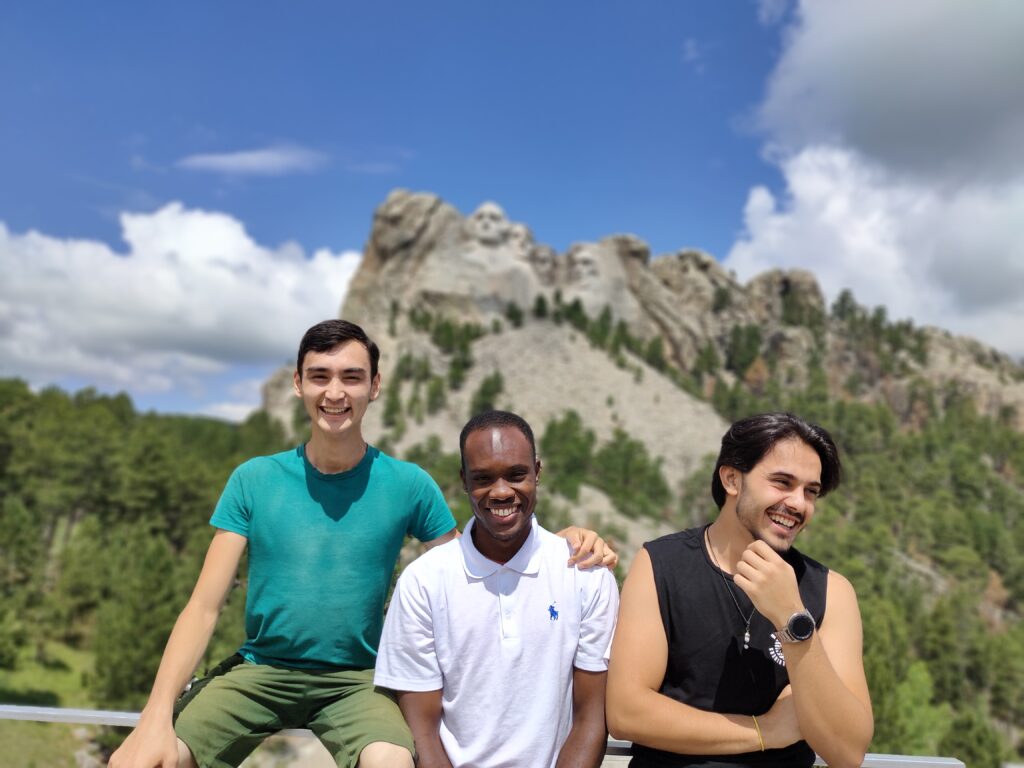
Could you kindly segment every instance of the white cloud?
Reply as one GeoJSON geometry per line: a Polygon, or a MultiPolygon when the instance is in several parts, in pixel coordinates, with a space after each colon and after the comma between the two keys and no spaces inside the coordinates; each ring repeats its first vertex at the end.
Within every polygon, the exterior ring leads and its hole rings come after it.
{"type": "Polygon", "coordinates": [[[242,422],[259,407],[259,400],[251,403],[245,402],[227,402],[217,403],[204,407],[201,412],[204,415],[212,417],[223,421],[234,422],[238,423],[242,422]]]}
{"type": "Polygon", "coordinates": [[[232,399],[207,404],[200,410],[202,414],[227,421],[238,422],[244,421],[250,414],[260,406],[262,385],[266,382],[262,379],[244,379],[229,386],[226,394],[232,399]]]}
{"type": "MultiPolygon", "coordinates": [[[[760,123],[773,140],[792,152],[812,144],[841,143],[894,169],[948,181],[989,176],[1007,178],[1024,171],[1024,155],[1020,151],[1020,137],[1024,131],[1024,6],[1017,0],[823,0],[801,0],[793,23],[784,32],[784,51],[769,80],[766,96],[759,110],[760,123]]],[[[762,0],[761,15],[776,4],[762,0]]]]}
{"type": "Polygon", "coordinates": [[[787,186],[781,201],[761,186],[750,191],[744,214],[745,230],[724,261],[743,280],[772,267],[808,269],[814,273],[830,300],[843,288],[850,288],[861,303],[886,306],[891,317],[906,317],[974,336],[1014,355],[1024,355],[1024,339],[1018,331],[1024,314],[1024,234],[1018,222],[1024,221],[1024,180],[988,186],[973,185],[952,189],[901,177],[849,150],[835,147],[809,147],[779,163],[787,186]]]}
{"type": "MultiPolygon", "coordinates": [[[[862,303],[885,305],[891,317],[905,317],[968,334],[1012,354],[1024,355],[1024,339],[1018,332],[1024,314],[1024,158],[1019,145],[1024,129],[1024,4],[1011,0],[899,0],[801,0],[783,30],[783,53],[769,80],[757,117],[767,136],[766,157],[780,167],[785,187],[779,198],[761,186],[750,191],[744,214],[744,230],[724,262],[744,278],[771,267],[802,267],[814,272],[829,298],[849,287],[862,303]]],[[[785,3],[760,0],[759,15],[766,23],[785,14],[785,3]]]]}
{"type": "MultiPolygon", "coordinates": [[[[253,241],[240,222],[226,214],[187,209],[175,202],[151,214],[121,214],[121,225],[128,248],[123,255],[96,241],[60,239],[35,232],[13,234],[0,224],[0,376],[21,376],[36,384],[80,380],[105,388],[124,388],[132,394],[182,391],[200,393],[232,366],[266,366],[268,370],[289,360],[304,329],[321,319],[335,317],[361,255],[320,249],[308,257],[296,243],[270,249],[253,241]]],[[[251,394],[232,402],[254,402],[251,394]]]]}
{"type": "Polygon", "coordinates": [[[325,154],[301,147],[290,145],[278,145],[257,149],[215,154],[197,154],[188,156],[178,161],[177,166],[191,170],[210,171],[233,175],[263,175],[272,176],[303,172],[314,172],[325,166],[329,159],[325,154]]]}

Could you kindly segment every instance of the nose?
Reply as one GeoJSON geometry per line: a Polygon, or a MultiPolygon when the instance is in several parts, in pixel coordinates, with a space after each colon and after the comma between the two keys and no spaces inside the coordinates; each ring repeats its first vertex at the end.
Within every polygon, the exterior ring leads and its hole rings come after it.
{"type": "Polygon", "coordinates": [[[797,486],[790,491],[785,500],[786,507],[791,511],[802,515],[805,514],[808,504],[805,494],[805,490],[802,486],[797,486]]]}
{"type": "Polygon", "coordinates": [[[332,400],[340,399],[344,394],[344,390],[339,379],[335,378],[331,378],[326,388],[325,393],[328,398],[332,400]]]}
{"type": "Polygon", "coordinates": [[[507,484],[504,478],[499,477],[491,487],[488,495],[491,501],[506,501],[515,497],[515,493],[511,487],[507,484]]]}

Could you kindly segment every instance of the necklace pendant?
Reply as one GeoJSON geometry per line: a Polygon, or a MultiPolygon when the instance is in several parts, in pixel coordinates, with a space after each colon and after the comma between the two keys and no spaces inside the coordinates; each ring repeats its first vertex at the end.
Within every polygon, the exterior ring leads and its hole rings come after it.
{"type": "Polygon", "coordinates": [[[744,636],[743,649],[749,649],[750,635],[749,625],[745,631],[744,636]]]}

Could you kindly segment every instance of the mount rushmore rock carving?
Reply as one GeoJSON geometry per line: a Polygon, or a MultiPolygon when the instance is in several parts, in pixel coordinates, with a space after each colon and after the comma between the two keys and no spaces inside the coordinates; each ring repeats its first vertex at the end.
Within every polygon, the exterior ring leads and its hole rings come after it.
{"type": "MultiPolygon", "coordinates": [[[[633,234],[614,234],[595,242],[573,243],[562,253],[539,241],[527,224],[512,220],[498,203],[485,202],[466,216],[434,194],[395,189],[376,210],[361,265],[350,285],[340,315],[363,325],[382,344],[385,379],[398,356],[410,350],[446,362],[407,321],[412,309],[488,329],[504,323],[512,305],[526,318],[522,334],[538,336],[528,351],[532,371],[551,371],[564,362],[551,359],[557,348],[572,364],[583,365],[584,351],[569,344],[569,330],[548,323],[538,330],[531,312],[541,298],[547,307],[575,305],[592,320],[606,312],[634,338],[659,347],[668,366],[686,374],[717,364],[713,374],[700,377],[706,398],[718,386],[764,387],[769,380],[783,387],[804,387],[812,365],[824,368],[832,396],[887,402],[904,421],[914,419],[914,393],[923,382],[938,389],[954,385],[969,394],[983,411],[1024,423],[1024,374],[1019,364],[974,340],[954,336],[939,329],[878,322],[878,314],[848,301],[845,310],[829,307],[812,273],[801,270],[770,270],[743,284],[709,254],[690,249],[653,257],[648,244],[633,234]],[[738,338],[754,346],[745,357],[737,353],[738,338]],[[861,337],[884,330],[882,341],[861,337]]],[[[528,379],[516,390],[506,385],[512,405],[552,401],[540,410],[556,415],[574,395],[528,379]]],[[[292,406],[287,390],[291,372],[282,371],[265,389],[265,406],[284,423],[292,406]]],[[[600,382],[611,380],[612,361],[608,367],[584,371],[569,381],[593,380],[604,401],[622,397],[600,382]]],[[[499,360],[486,335],[473,343],[475,358],[499,360]]],[[[457,426],[469,401],[452,405],[451,423],[457,426]]],[[[650,389],[654,372],[634,388],[650,389]]]]}

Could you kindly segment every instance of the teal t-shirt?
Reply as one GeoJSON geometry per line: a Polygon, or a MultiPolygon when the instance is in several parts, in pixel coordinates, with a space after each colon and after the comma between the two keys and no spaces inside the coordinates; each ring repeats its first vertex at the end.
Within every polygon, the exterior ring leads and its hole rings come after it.
{"type": "Polygon", "coordinates": [[[370,446],[356,468],[337,474],[322,474],[305,459],[304,445],[292,450],[247,461],[233,472],[209,522],[215,526],[247,537],[249,554],[248,587],[245,618],[247,640],[239,652],[251,662],[306,669],[373,667],[382,629],[385,596],[406,533],[426,542],[453,530],[456,523],[436,483],[417,465],[395,459],[370,446]]]}

